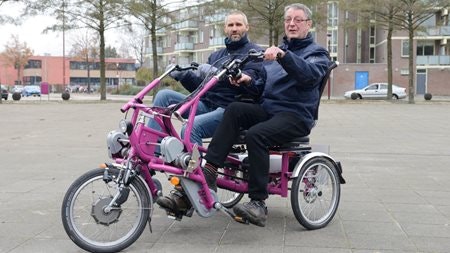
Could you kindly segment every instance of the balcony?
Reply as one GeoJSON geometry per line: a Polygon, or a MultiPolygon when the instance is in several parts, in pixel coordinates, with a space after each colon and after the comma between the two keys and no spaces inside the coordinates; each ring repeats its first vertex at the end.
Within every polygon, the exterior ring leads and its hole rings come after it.
{"type": "Polygon", "coordinates": [[[225,19],[226,15],[224,14],[213,14],[215,15],[206,16],[205,19],[205,23],[209,24],[214,23],[223,23],[225,19]]]}
{"type": "Polygon", "coordinates": [[[418,31],[418,36],[450,36],[450,26],[437,26],[435,27],[429,27],[424,31],[418,31]]]}
{"type": "Polygon", "coordinates": [[[184,31],[194,31],[198,30],[198,22],[196,21],[188,20],[178,23],[174,24],[173,27],[174,29],[184,31]]]}
{"type": "MultiPolygon", "coordinates": [[[[152,51],[152,47],[149,47],[145,48],[145,52],[146,54],[150,54],[154,53],[152,51]]],[[[160,47],[155,48],[157,49],[157,54],[159,54],[163,53],[163,49],[164,48],[160,47]]]]}
{"type": "Polygon", "coordinates": [[[194,43],[186,42],[188,43],[179,43],[175,44],[175,51],[179,51],[192,50],[194,49],[194,43]]]}
{"type": "Polygon", "coordinates": [[[416,64],[419,65],[450,65],[450,56],[444,55],[436,55],[432,56],[417,56],[416,59],[416,64]]]}
{"type": "Polygon", "coordinates": [[[161,29],[157,29],[155,32],[155,35],[158,36],[166,36],[167,34],[167,32],[165,28],[160,28],[161,29]]]}

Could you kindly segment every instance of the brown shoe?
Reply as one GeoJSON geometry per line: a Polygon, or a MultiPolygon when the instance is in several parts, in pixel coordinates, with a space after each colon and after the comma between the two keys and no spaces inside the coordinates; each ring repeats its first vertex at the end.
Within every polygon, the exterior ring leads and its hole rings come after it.
{"type": "Polygon", "coordinates": [[[156,202],[158,205],[170,212],[175,214],[184,213],[190,209],[191,208],[191,204],[189,200],[185,194],[177,190],[173,190],[170,194],[169,196],[159,197],[156,202]]]}

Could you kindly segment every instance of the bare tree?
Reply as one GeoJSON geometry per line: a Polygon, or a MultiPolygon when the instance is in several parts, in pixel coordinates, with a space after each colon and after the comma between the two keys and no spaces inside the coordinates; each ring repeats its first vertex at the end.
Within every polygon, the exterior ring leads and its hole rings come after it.
{"type": "Polygon", "coordinates": [[[87,92],[89,93],[91,92],[90,73],[91,67],[91,63],[95,62],[95,60],[98,56],[98,37],[90,35],[87,31],[85,34],[78,37],[74,40],[70,54],[75,59],[83,61],[86,66],[87,74],[87,92]]]}
{"type": "Polygon", "coordinates": [[[32,15],[38,13],[50,14],[56,17],[59,22],[47,28],[46,30],[61,31],[72,29],[81,29],[86,28],[94,31],[98,34],[99,38],[100,80],[100,100],[106,100],[106,88],[105,65],[105,31],[126,26],[130,24],[126,18],[126,12],[124,8],[124,4],[122,0],[22,0],[26,5],[23,15],[32,15]]]}
{"type": "Polygon", "coordinates": [[[387,30],[387,58],[388,80],[388,91],[386,99],[391,101],[392,97],[393,68],[392,47],[392,37],[395,30],[399,30],[400,26],[394,22],[394,17],[401,12],[401,7],[398,1],[386,0],[345,0],[340,2],[344,9],[359,14],[359,19],[364,23],[356,23],[352,22],[344,24],[346,26],[364,26],[374,22],[372,25],[379,26],[387,30]]]}
{"type": "Polygon", "coordinates": [[[21,71],[28,62],[29,58],[33,55],[33,50],[28,47],[26,42],[21,43],[17,35],[13,35],[7,45],[5,45],[5,50],[2,54],[2,56],[6,61],[9,66],[14,67],[17,71],[17,77],[16,84],[22,84],[21,77],[21,71]]]}
{"type": "Polygon", "coordinates": [[[139,66],[143,66],[143,65],[145,61],[145,40],[146,36],[145,31],[141,29],[129,36],[132,38],[127,39],[127,41],[123,40],[122,45],[128,49],[128,53],[133,56],[136,60],[139,66]]]}
{"type": "Polygon", "coordinates": [[[394,16],[393,22],[397,24],[408,31],[409,43],[409,74],[408,97],[408,103],[414,103],[415,87],[414,56],[414,39],[415,33],[420,27],[423,22],[424,22],[436,13],[436,10],[449,7],[450,5],[450,0],[430,0],[426,1],[420,0],[398,0],[401,7],[401,11],[399,14],[394,16]]]}
{"type": "MultiPolygon", "coordinates": [[[[173,2],[164,4],[157,0],[129,0],[127,6],[129,13],[137,19],[139,24],[143,26],[148,33],[150,37],[152,47],[153,71],[153,75],[154,77],[158,75],[158,66],[156,33],[159,30],[163,30],[172,24],[172,22],[167,22],[167,20],[171,20],[171,13],[167,7],[169,4],[173,4],[173,2]],[[163,19],[158,17],[166,17],[163,19]]],[[[176,1],[180,3],[184,1],[182,1],[176,1]]]]}

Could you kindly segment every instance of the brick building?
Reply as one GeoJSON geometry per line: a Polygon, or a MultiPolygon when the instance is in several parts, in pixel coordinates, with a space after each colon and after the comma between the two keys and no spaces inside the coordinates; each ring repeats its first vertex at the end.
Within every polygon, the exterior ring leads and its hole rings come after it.
{"type": "MultiPolygon", "coordinates": [[[[317,42],[330,50],[332,58],[340,62],[340,66],[334,70],[330,80],[330,96],[342,97],[345,91],[363,87],[372,82],[387,82],[387,32],[369,20],[369,28],[349,29],[342,24],[352,20],[352,15],[346,11],[339,8],[339,1],[328,1],[326,26],[316,26],[312,32],[317,42]]],[[[195,6],[181,9],[177,16],[182,20],[190,16],[196,16],[200,19],[186,21],[172,25],[170,29],[159,30],[157,34],[157,43],[158,61],[162,68],[171,62],[175,62],[179,64],[188,64],[193,61],[201,63],[206,61],[210,53],[224,46],[223,23],[225,14],[204,15],[201,6],[195,6]]],[[[450,95],[450,84],[448,80],[450,76],[450,27],[448,19],[448,9],[440,9],[422,25],[424,29],[414,38],[414,51],[415,93],[419,95],[429,92],[435,95],[450,95]]],[[[408,35],[406,31],[395,31],[393,38],[393,83],[408,89],[408,35]]],[[[267,47],[268,38],[249,38],[263,47],[267,47]]],[[[151,62],[151,42],[147,40],[147,54],[148,62],[151,62]]],[[[249,16],[250,30],[254,26],[249,16]]],[[[324,95],[328,95],[327,88],[324,95]]]]}
{"type": "MultiPolygon", "coordinates": [[[[20,80],[21,85],[28,85],[39,84],[42,82],[46,82],[50,84],[53,92],[59,92],[68,86],[73,87],[87,87],[89,81],[92,89],[97,90],[100,84],[100,64],[98,60],[90,62],[88,72],[88,63],[74,58],[58,56],[33,56],[28,60],[28,64],[20,72],[18,77],[17,69],[7,65],[0,57],[0,82],[4,85],[13,87],[20,80]]],[[[106,58],[106,86],[118,87],[116,85],[130,84],[135,85],[135,59],[113,58],[106,58]]]]}

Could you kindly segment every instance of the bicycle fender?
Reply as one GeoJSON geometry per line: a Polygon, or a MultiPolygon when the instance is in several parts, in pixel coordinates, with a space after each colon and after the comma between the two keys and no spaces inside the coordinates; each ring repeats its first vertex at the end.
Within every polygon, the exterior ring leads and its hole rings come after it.
{"type": "Polygon", "coordinates": [[[295,167],[293,172],[291,178],[295,178],[298,177],[301,169],[304,165],[307,162],[311,159],[318,157],[322,157],[329,160],[335,166],[338,173],[340,183],[345,185],[345,180],[342,175],[342,168],[341,163],[333,158],[329,155],[325,153],[319,152],[311,152],[302,157],[302,158],[297,164],[295,167]]]}

